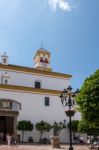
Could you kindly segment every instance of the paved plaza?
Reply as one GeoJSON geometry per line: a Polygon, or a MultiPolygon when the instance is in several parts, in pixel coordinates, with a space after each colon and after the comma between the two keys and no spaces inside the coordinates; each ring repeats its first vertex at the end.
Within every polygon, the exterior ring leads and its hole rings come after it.
{"type": "MultiPolygon", "coordinates": [[[[67,146],[63,145],[62,144],[61,148],[52,148],[52,146],[50,145],[20,145],[10,146],[4,145],[0,145],[0,150],[68,150],[69,145],[65,145],[67,146]]],[[[76,145],[78,146],[73,146],[74,148],[74,150],[89,150],[88,146],[82,145],[76,145]]]]}

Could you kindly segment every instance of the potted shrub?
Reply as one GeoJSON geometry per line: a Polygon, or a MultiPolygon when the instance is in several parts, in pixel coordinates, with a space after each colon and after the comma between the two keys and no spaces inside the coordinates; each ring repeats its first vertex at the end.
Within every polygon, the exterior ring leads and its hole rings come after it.
{"type": "Polygon", "coordinates": [[[56,120],[53,124],[52,129],[53,127],[53,131],[52,144],[53,148],[59,148],[60,146],[60,142],[59,135],[62,129],[66,128],[66,125],[63,123],[61,122],[57,123],[56,120]]]}

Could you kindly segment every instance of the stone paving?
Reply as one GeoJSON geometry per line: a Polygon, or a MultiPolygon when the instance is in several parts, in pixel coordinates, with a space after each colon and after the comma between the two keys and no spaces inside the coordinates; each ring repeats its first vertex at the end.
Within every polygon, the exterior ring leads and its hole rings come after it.
{"type": "MultiPolygon", "coordinates": [[[[64,146],[66,145],[61,145],[61,148],[52,148],[52,146],[50,145],[18,145],[12,146],[14,145],[10,146],[4,145],[0,145],[0,150],[68,150],[69,146],[68,145],[64,146]]],[[[74,148],[74,150],[89,150],[88,146],[82,145],[76,145],[78,146],[73,146],[74,148]]]]}

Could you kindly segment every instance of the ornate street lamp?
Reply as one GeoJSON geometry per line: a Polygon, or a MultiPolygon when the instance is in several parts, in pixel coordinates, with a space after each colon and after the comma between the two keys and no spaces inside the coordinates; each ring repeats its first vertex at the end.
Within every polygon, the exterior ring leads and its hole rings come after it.
{"type": "Polygon", "coordinates": [[[64,109],[65,107],[65,114],[69,117],[70,131],[70,143],[69,150],[73,150],[72,141],[72,134],[71,121],[71,117],[74,116],[74,115],[76,111],[74,108],[75,103],[74,98],[77,94],[79,92],[78,88],[75,92],[72,92],[72,87],[70,86],[68,86],[68,88],[63,90],[63,91],[60,96],[61,100],[61,102],[64,109]]]}

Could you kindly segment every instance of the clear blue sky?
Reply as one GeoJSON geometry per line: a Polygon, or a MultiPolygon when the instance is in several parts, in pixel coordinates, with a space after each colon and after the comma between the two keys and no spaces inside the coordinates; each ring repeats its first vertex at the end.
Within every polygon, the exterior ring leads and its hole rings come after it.
{"type": "Polygon", "coordinates": [[[65,73],[74,75],[71,81],[71,84],[74,89],[78,88],[82,85],[85,78],[91,74],[97,69],[99,68],[99,0],[40,0],[0,0],[0,55],[6,51],[9,56],[9,63],[12,64],[27,66],[31,67],[34,66],[32,59],[37,49],[39,49],[42,41],[44,44],[44,48],[50,50],[51,54],[51,64],[53,71],[65,73]]]}

